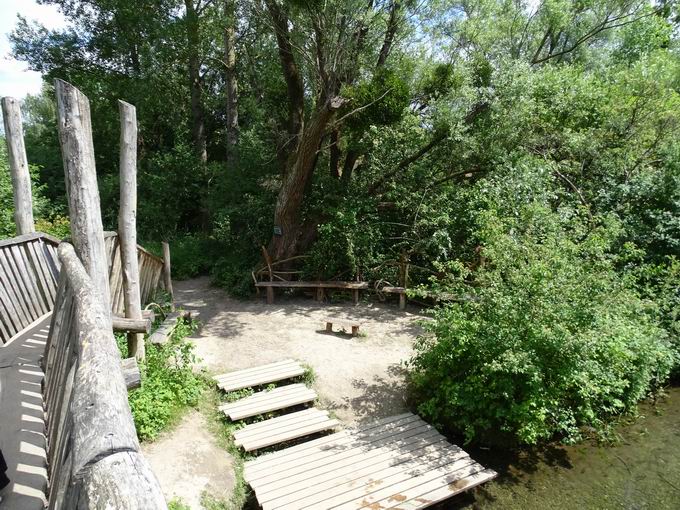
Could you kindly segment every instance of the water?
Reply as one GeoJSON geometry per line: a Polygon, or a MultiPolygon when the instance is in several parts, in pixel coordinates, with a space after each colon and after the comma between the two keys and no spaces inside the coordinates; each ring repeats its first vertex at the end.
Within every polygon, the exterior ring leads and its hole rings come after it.
{"type": "Polygon", "coordinates": [[[616,428],[618,440],[612,444],[605,445],[589,442],[567,447],[556,445],[533,451],[503,452],[499,450],[467,448],[473,458],[500,473],[497,479],[440,507],[448,509],[627,509],[680,510],[680,387],[668,389],[666,396],[653,405],[649,403],[641,405],[639,418],[616,428]]]}

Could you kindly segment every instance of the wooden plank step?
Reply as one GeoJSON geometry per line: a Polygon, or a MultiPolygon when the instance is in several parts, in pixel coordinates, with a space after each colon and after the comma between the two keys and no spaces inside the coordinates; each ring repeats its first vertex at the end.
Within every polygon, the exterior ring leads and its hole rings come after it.
{"type": "Polygon", "coordinates": [[[317,396],[315,391],[306,387],[304,384],[293,384],[274,389],[270,391],[262,391],[250,396],[231,403],[220,406],[220,410],[224,412],[226,416],[233,420],[238,420],[310,402],[316,400],[317,396]]]}
{"type": "Polygon", "coordinates": [[[181,316],[180,312],[172,312],[167,315],[165,319],[153,333],[149,335],[148,340],[151,344],[159,345],[166,344],[172,333],[177,326],[178,320],[181,316]]]}
{"type": "MultiPolygon", "coordinates": [[[[244,477],[251,486],[264,510],[337,509],[381,508],[416,509],[428,507],[493,478],[496,474],[480,465],[459,447],[450,443],[432,427],[418,417],[407,413],[354,429],[334,434],[249,461],[245,464],[244,477]]],[[[280,422],[278,430],[295,428],[289,423],[280,422]]]]}
{"type": "Polygon", "coordinates": [[[301,376],[305,373],[305,368],[299,363],[293,360],[287,360],[285,361],[219,375],[214,377],[219,388],[227,392],[239,390],[245,388],[258,386],[301,376]]]}
{"type": "Polygon", "coordinates": [[[320,411],[316,408],[272,419],[257,423],[255,427],[248,425],[234,434],[235,445],[243,447],[245,451],[251,451],[299,438],[316,433],[330,430],[340,425],[338,421],[329,417],[327,411],[320,411]]]}

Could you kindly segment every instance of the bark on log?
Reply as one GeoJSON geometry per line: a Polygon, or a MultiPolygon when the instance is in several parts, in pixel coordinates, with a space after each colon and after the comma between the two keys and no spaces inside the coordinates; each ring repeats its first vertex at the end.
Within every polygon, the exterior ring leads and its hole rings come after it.
{"type": "Polygon", "coordinates": [[[163,274],[165,290],[169,294],[171,305],[171,311],[175,310],[174,300],[174,296],[172,284],[171,261],[170,250],[168,242],[162,242],[163,256],[163,274]]]}
{"type": "Polygon", "coordinates": [[[149,333],[151,328],[151,320],[144,318],[135,319],[124,317],[112,316],[112,328],[114,332],[125,332],[143,335],[145,333],[149,333]]]}
{"type": "Polygon", "coordinates": [[[130,357],[131,358],[126,358],[121,361],[121,367],[128,392],[132,389],[139,388],[141,385],[141,373],[136,358],[130,357]]]}
{"type": "Polygon", "coordinates": [[[138,452],[121,451],[113,454],[96,462],[83,473],[82,478],[78,479],[73,491],[73,497],[66,501],[64,508],[72,508],[78,510],[107,509],[146,510],[159,510],[167,508],[160,486],[146,459],[138,452]]]}
{"type": "Polygon", "coordinates": [[[79,363],[74,382],[70,410],[73,420],[72,442],[73,474],[82,473],[87,465],[116,451],[139,451],[139,445],[127,398],[127,390],[121,367],[121,358],[112,332],[110,308],[104,305],[92,279],[88,276],[70,244],[62,242],[58,250],[63,270],[67,271],[75,300],[78,336],[79,363]]]}
{"type": "Polygon", "coordinates": [[[108,266],[108,261],[104,240],[92,137],[89,101],[86,96],[71,84],[58,79],[54,81],[57,100],[59,134],[64,166],[66,188],[69,205],[72,238],[75,250],[91,278],[95,289],[109,315],[107,331],[110,330],[110,300],[108,266]]]}
{"type": "MultiPolygon", "coordinates": [[[[120,199],[118,223],[118,233],[123,281],[123,288],[125,316],[130,319],[142,319],[141,306],[140,275],[137,250],[136,216],[137,212],[137,130],[136,111],[135,107],[119,100],[119,107],[121,127],[120,144],[120,199]]],[[[128,353],[139,360],[143,360],[145,356],[144,335],[130,331],[128,338],[128,353]]]]}
{"type": "Polygon", "coordinates": [[[31,182],[24,142],[20,104],[17,99],[10,97],[5,97],[1,100],[5,133],[12,184],[15,210],[14,218],[18,235],[27,234],[35,231],[32,204],[31,182]]]}

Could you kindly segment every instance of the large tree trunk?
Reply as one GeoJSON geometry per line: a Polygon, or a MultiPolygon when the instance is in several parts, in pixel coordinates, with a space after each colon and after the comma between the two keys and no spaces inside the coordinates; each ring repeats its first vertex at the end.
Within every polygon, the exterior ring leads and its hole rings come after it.
{"type": "Polygon", "coordinates": [[[224,4],[226,21],[226,26],[224,35],[226,92],[227,98],[227,162],[230,168],[237,163],[237,153],[239,136],[238,113],[238,84],[236,70],[235,35],[236,15],[236,4],[235,0],[225,0],[224,4]]]}
{"type": "Polygon", "coordinates": [[[287,258],[296,254],[301,232],[301,213],[305,190],[315,168],[319,147],[325,131],[335,112],[344,103],[341,98],[337,97],[332,99],[317,110],[304,131],[297,146],[297,151],[290,155],[289,161],[277,199],[275,211],[275,226],[280,228],[280,235],[275,233],[271,242],[270,255],[276,260],[287,258]]]}
{"type": "Polygon", "coordinates": [[[200,73],[200,66],[199,49],[200,45],[199,24],[199,19],[194,5],[193,0],[185,0],[188,61],[188,68],[190,84],[192,125],[192,136],[194,147],[196,154],[202,163],[207,163],[207,154],[204,115],[202,103],[202,87],[200,73]]]}

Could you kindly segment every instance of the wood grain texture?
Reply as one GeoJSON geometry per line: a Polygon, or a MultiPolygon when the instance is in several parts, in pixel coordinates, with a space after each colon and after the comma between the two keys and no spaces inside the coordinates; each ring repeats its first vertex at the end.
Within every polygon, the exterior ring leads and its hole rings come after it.
{"type": "Polygon", "coordinates": [[[5,134],[12,184],[15,210],[14,217],[17,233],[21,235],[34,232],[33,206],[32,201],[31,182],[23,135],[22,119],[19,100],[11,97],[5,97],[1,100],[5,134]]]}

